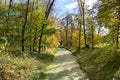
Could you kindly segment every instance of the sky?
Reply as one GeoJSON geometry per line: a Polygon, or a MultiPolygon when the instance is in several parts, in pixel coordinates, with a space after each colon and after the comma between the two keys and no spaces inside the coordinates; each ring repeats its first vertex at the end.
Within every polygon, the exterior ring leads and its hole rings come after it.
{"type": "MultiPolygon", "coordinates": [[[[57,16],[57,17],[62,19],[64,17],[68,14],[71,13],[77,14],[79,10],[78,11],[79,8],[78,7],[77,0],[55,0],[55,11],[54,15],[57,16]]],[[[93,3],[94,3],[98,0],[85,0],[85,4],[89,6],[89,8],[91,8],[93,3]]],[[[13,0],[13,2],[17,2],[19,0],[13,0]]]]}
{"type": "MultiPolygon", "coordinates": [[[[78,5],[76,0],[56,0],[55,4],[56,12],[56,16],[58,16],[58,18],[61,18],[66,16],[67,14],[72,13],[76,14],[78,10],[78,5]]],[[[91,8],[93,4],[94,3],[98,0],[86,0],[85,4],[89,6],[89,8],[91,8]]]]}

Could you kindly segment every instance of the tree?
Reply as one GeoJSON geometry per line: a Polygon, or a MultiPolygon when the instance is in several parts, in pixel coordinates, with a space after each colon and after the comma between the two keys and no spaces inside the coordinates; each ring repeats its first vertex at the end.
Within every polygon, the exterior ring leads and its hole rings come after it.
{"type": "Polygon", "coordinates": [[[28,11],[29,1],[31,0],[28,0],[27,3],[26,11],[24,21],[24,23],[22,27],[22,52],[24,52],[24,48],[25,36],[25,29],[27,22],[28,11]]]}
{"type": "Polygon", "coordinates": [[[82,13],[82,1],[80,0],[81,1],[77,0],[78,5],[79,9],[79,13],[80,13],[78,20],[79,28],[79,39],[78,37],[79,41],[78,46],[79,44],[78,49],[80,53],[81,47],[81,35],[82,23],[83,20],[82,19],[83,14],[82,13]]]}
{"type": "Polygon", "coordinates": [[[31,47],[32,41],[32,24],[31,26],[32,22],[33,17],[32,19],[33,15],[34,6],[34,2],[33,0],[32,7],[31,17],[30,24],[30,53],[32,50],[32,45],[31,47]]]}
{"type": "Polygon", "coordinates": [[[84,43],[86,49],[88,47],[87,42],[86,33],[85,20],[85,0],[81,1],[83,0],[77,0],[79,7],[80,12],[82,15],[82,22],[84,33],[84,43]]]}
{"type": "MultiPolygon", "coordinates": [[[[53,1],[49,0],[46,6],[45,16],[45,20],[47,20],[49,16],[51,9],[55,1],[56,0],[51,0],[53,1]]],[[[46,25],[46,23],[43,23],[41,27],[41,31],[39,37],[39,44],[38,51],[40,54],[41,50],[41,45],[43,36],[43,32],[46,25]]]]}
{"type": "Polygon", "coordinates": [[[7,22],[9,21],[10,12],[12,1],[13,0],[10,0],[9,5],[8,17],[7,22]]]}
{"type": "Polygon", "coordinates": [[[106,0],[101,0],[101,3],[98,9],[97,18],[98,18],[100,23],[102,23],[102,25],[108,28],[110,32],[108,34],[112,36],[113,39],[110,40],[113,40],[114,38],[115,42],[114,43],[117,49],[119,48],[119,29],[120,31],[119,26],[119,22],[120,24],[119,18],[120,14],[119,16],[120,12],[120,8],[119,10],[120,6],[119,3],[120,5],[120,1],[118,0],[110,1],[112,0],[104,1],[106,0]],[[113,35],[113,32],[117,32],[115,33],[113,35]]]}
{"type": "Polygon", "coordinates": [[[81,28],[82,30],[81,24],[82,22],[80,18],[78,21],[79,26],[78,24],[79,28],[79,36],[78,40],[79,38],[78,46],[78,50],[80,53],[81,49],[81,28]]]}
{"type": "MultiPolygon", "coordinates": [[[[10,0],[9,3],[8,13],[7,14],[6,21],[7,25],[6,23],[7,30],[7,34],[8,33],[9,20],[11,7],[12,1],[13,0],[10,0]]],[[[7,1],[5,0],[5,8],[7,4],[7,1]]],[[[8,36],[9,35],[7,35],[7,36],[8,36]]]]}

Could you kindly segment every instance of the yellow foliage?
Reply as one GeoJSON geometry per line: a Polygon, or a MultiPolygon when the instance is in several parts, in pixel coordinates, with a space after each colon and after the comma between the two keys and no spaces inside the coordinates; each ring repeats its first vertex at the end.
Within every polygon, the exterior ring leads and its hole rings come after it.
{"type": "MultiPolygon", "coordinates": [[[[78,47],[79,39],[79,31],[77,30],[75,30],[73,34],[73,39],[72,37],[73,41],[72,39],[73,45],[72,44],[73,48],[77,48],[78,47]]],[[[84,40],[84,36],[82,34],[81,39],[81,44],[82,46],[84,41],[82,40],[84,40]]]]}
{"type": "Polygon", "coordinates": [[[59,46],[59,42],[57,41],[59,41],[57,37],[54,35],[51,36],[47,38],[47,42],[51,43],[50,46],[51,47],[55,47],[55,48],[59,46]]]}

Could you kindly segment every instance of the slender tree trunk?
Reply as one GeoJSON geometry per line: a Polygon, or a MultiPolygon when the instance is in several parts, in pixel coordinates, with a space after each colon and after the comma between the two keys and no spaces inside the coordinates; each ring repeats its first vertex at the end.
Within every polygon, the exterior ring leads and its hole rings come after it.
{"type": "Polygon", "coordinates": [[[40,54],[41,50],[41,46],[43,35],[43,33],[45,25],[44,23],[42,26],[41,32],[39,38],[40,36],[39,43],[38,51],[40,54]]]}
{"type": "Polygon", "coordinates": [[[33,53],[35,51],[35,47],[36,41],[37,32],[37,28],[36,27],[35,32],[33,42],[33,53]]]}
{"type": "MultiPolygon", "coordinates": [[[[7,30],[6,30],[8,34],[9,30],[9,26],[8,28],[9,22],[10,12],[11,8],[12,0],[10,0],[9,3],[8,13],[8,17],[6,19],[6,26],[7,30]]],[[[6,0],[5,1],[5,7],[7,3],[7,1],[6,0]]],[[[7,36],[8,36],[8,35],[7,34],[7,36]]]]}
{"type": "Polygon", "coordinates": [[[78,49],[80,53],[81,51],[81,23],[80,21],[79,33],[79,38],[78,49]]]}
{"type": "Polygon", "coordinates": [[[71,28],[70,40],[70,45],[72,48],[72,36],[73,32],[71,28]]]}
{"type": "Polygon", "coordinates": [[[65,30],[66,38],[66,48],[68,45],[68,30],[67,32],[68,26],[68,17],[66,23],[67,23],[66,26],[65,30]]]}
{"type": "Polygon", "coordinates": [[[117,27],[117,31],[116,42],[116,48],[119,49],[119,24],[117,27]]]}
{"type": "Polygon", "coordinates": [[[94,49],[94,29],[92,24],[91,29],[91,39],[92,49],[94,49]]]}
{"type": "Polygon", "coordinates": [[[32,50],[32,45],[31,47],[32,41],[32,26],[31,28],[33,14],[34,6],[34,2],[33,0],[32,9],[31,15],[30,26],[30,53],[32,50]]]}
{"type": "MultiPolygon", "coordinates": [[[[116,38],[116,48],[119,49],[119,42],[120,30],[120,22],[118,22],[117,30],[116,33],[117,33],[116,38]]],[[[119,15],[119,21],[120,19],[120,13],[119,15]]]]}
{"type": "Polygon", "coordinates": [[[28,0],[27,3],[27,5],[25,17],[24,19],[25,21],[22,27],[22,52],[24,52],[24,48],[25,36],[24,38],[25,34],[25,29],[27,21],[28,11],[29,1],[31,0],[28,0]]]}
{"type": "Polygon", "coordinates": [[[70,45],[72,48],[73,40],[72,42],[73,37],[72,34],[73,36],[74,27],[74,23],[72,19],[71,24],[71,36],[70,41],[70,45]]]}
{"type": "Polygon", "coordinates": [[[67,29],[68,28],[65,29],[66,35],[66,48],[68,45],[68,38],[67,40],[68,35],[66,34],[68,34],[67,29]]]}
{"type": "Polygon", "coordinates": [[[84,35],[84,44],[86,48],[87,46],[86,39],[86,35],[85,22],[85,7],[84,6],[85,2],[83,2],[83,23],[84,35]]]}
{"type": "Polygon", "coordinates": [[[5,8],[7,5],[7,1],[5,0],[5,8]]]}
{"type": "MultiPolygon", "coordinates": [[[[52,2],[47,4],[47,8],[45,12],[45,19],[47,20],[50,13],[52,7],[55,1],[56,0],[52,0],[52,2]]],[[[41,30],[39,38],[39,42],[38,51],[40,54],[41,50],[41,46],[43,35],[44,29],[46,25],[44,24],[40,27],[42,27],[41,30]]],[[[50,1],[49,0],[49,2],[50,2],[50,1]]]]}
{"type": "MultiPolygon", "coordinates": [[[[117,29],[116,34],[117,32],[116,41],[116,48],[119,49],[119,42],[120,30],[120,22],[119,23],[118,21],[117,29]]],[[[119,22],[120,20],[120,10],[119,8],[118,10],[118,16],[119,22]]],[[[120,1],[117,2],[120,4],[120,1]]],[[[120,6],[118,7],[120,8],[120,6]]]]}
{"type": "Polygon", "coordinates": [[[11,8],[12,0],[10,0],[9,5],[8,15],[7,20],[7,24],[9,20],[10,12],[11,8]]]}
{"type": "Polygon", "coordinates": [[[62,27],[60,30],[60,46],[64,45],[63,44],[63,38],[62,27]]]}
{"type": "MultiPolygon", "coordinates": [[[[79,53],[81,50],[81,34],[82,26],[82,22],[80,20],[80,23],[79,22],[78,20],[78,22],[80,25],[79,32],[79,38],[78,47],[79,53]]],[[[83,5],[82,0],[77,0],[78,6],[79,4],[80,15],[81,19],[82,19],[83,15],[84,10],[83,12],[83,7],[82,3],[83,5]]],[[[83,19],[84,19],[84,18],[83,17],[83,19]]]]}

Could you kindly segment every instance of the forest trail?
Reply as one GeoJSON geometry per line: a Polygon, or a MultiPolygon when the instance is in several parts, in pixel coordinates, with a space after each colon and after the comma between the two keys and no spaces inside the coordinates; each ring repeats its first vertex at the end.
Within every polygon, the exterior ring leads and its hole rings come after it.
{"type": "Polygon", "coordinates": [[[86,74],[82,71],[84,70],[80,70],[79,64],[77,62],[74,56],[71,55],[71,51],[70,53],[69,51],[62,48],[59,48],[57,53],[55,54],[55,58],[53,63],[49,66],[47,68],[47,72],[46,72],[48,75],[46,80],[89,80],[86,76],[86,74]]]}

